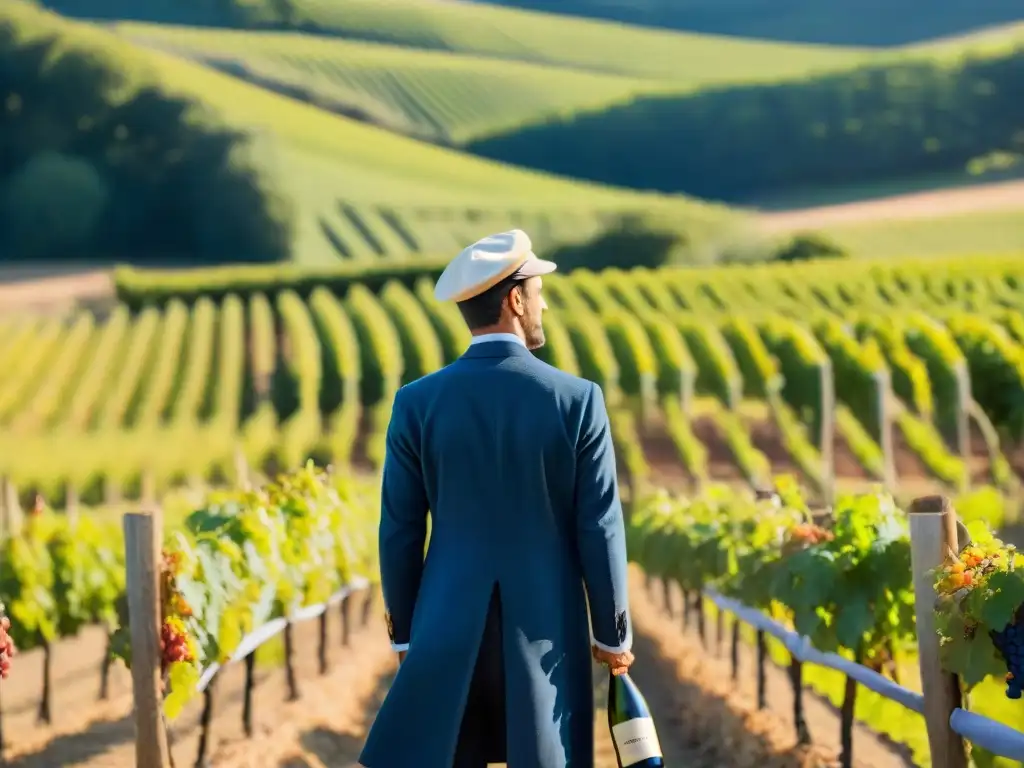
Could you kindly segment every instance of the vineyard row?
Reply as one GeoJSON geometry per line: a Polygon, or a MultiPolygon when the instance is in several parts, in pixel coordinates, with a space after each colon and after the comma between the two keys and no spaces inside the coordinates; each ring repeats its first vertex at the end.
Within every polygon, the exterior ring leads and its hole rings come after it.
{"type": "MultiPolygon", "coordinates": [[[[896,269],[829,287],[818,267],[790,270],[750,270],[744,283],[717,278],[695,284],[686,270],[580,273],[548,279],[547,345],[537,352],[544,361],[599,382],[618,413],[633,413],[643,421],[663,412],[687,469],[698,480],[706,474],[706,458],[688,423],[701,408],[716,414],[746,476],[755,481],[771,474],[763,456],[744,447],[739,409],[745,400],[766,401],[791,456],[812,483],[822,485],[831,429],[839,432],[870,476],[890,481],[893,425],[936,478],[959,487],[967,476],[964,460],[968,418],[981,430],[991,455],[991,481],[1003,485],[1013,478],[1003,451],[1015,447],[1024,423],[1024,322],[1017,282],[1007,271],[919,273],[917,283],[896,269]]],[[[176,300],[132,314],[120,305],[103,322],[84,314],[70,319],[0,320],[0,423],[8,438],[0,449],[0,468],[20,486],[39,485],[60,499],[67,483],[86,498],[95,498],[105,484],[136,495],[147,472],[160,486],[194,477],[227,480],[238,444],[255,467],[297,467],[308,457],[341,465],[355,459],[379,464],[384,428],[396,388],[458,357],[469,338],[456,307],[435,302],[428,278],[409,286],[395,279],[376,292],[355,284],[341,297],[320,286],[304,298],[294,290],[184,302],[176,300]]]]}

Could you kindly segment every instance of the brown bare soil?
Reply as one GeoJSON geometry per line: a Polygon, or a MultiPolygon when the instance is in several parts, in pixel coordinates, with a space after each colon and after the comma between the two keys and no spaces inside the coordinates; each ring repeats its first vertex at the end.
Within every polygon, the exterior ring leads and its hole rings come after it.
{"type": "Polygon", "coordinates": [[[918,478],[931,478],[932,474],[922,460],[909,446],[901,429],[894,423],[892,427],[893,455],[897,480],[910,480],[918,478]]]}
{"type": "Polygon", "coordinates": [[[737,464],[724,436],[719,430],[712,417],[704,416],[698,416],[692,420],[691,426],[694,434],[704,445],[707,450],[709,476],[712,481],[741,483],[745,481],[745,477],[737,464]]]}
{"type": "MultiPolygon", "coordinates": [[[[330,711],[341,721],[360,722],[363,704],[361,697],[375,685],[377,673],[394,659],[377,607],[366,627],[361,626],[361,609],[365,597],[355,597],[351,612],[353,632],[348,648],[341,645],[341,616],[337,608],[328,619],[328,652],[331,665],[326,676],[319,676],[318,655],[319,622],[314,620],[295,626],[296,668],[301,700],[286,704],[287,688],[283,666],[267,670],[257,668],[257,683],[253,698],[254,739],[244,739],[241,717],[244,670],[242,664],[231,665],[218,677],[214,694],[210,764],[230,768],[279,764],[259,762],[264,754],[280,754],[279,743],[293,745],[307,712],[330,711]]],[[[98,686],[98,668],[105,641],[101,632],[90,630],[75,640],[59,644],[54,664],[55,706],[53,727],[34,725],[41,675],[41,654],[35,651],[19,655],[13,676],[4,682],[3,701],[7,746],[5,757],[10,768],[47,768],[77,766],[84,768],[128,768],[134,765],[134,727],[131,717],[130,681],[122,665],[117,664],[109,702],[94,704],[98,686]]],[[[202,697],[197,697],[172,725],[170,737],[176,766],[194,765],[199,744],[202,697]]]]}
{"type": "Polygon", "coordinates": [[[762,213],[759,217],[762,230],[772,233],[809,229],[873,220],[908,220],[985,211],[1024,209],[1024,181],[1010,181],[962,188],[928,191],[849,203],[776,212],[762,213]]]}
{"type": "Polygon", "coordinates": [[[786,449],[780,432],[774,423],[768,419],[753,419],[747,418],[745,422],[751,442],[755,448],[766,456],[770,463],[773,474],[787,474],[797,477],[803,477],[803,473],[786,449]]]}
{"type": "Polygon", "coordinates": [[[660,412],[652,415],[642,435],[643,451],[651,471],[651,481],[657,486],[677,492],[684,492],[693,486],[694,481],[684,464],[677,448],[666,428],[664,417],[660,412]]]}
{"type": "Polygon", "coordinates": [[[872,479],[867,471],[860,463],[844,438],[835,430],[833,444],[833,460],[835,468],[836,477],[847,478],[868,482],[872,479]]]}
{"type": "Polygon", "coordinates": [[[44,268],[19,270],[13,269],[0,270],[0,310],[9,311],[68,309],[82,302],[99,302],[112,300],[114,296],[114,287],[110,270],[69,271],[55,267],[50,270],[44,268]]]}
{"type": "MultiPolygon", "coordinates": [[[[674,585],[667,594],[674,618],[665,610],[660,585],[655,599],[645,588],[642,571],[632,570],[630,600],[635,626],[645,641],[637,643],[638,666],[650,652],[661,666],[661,679],[671,681],[671,688],[683,704],[675,729],[688,734],[715,766],[838,766],[840,718],[834,706],[804,688],[805,719],[814,744],[809,747],[796,746],[792,689],[787,672],[769,663],[767,670],[767,710],[756,710],[756,657],[751,647],[741,643],[738,681],[733,684],[727,651],[717,656],[714,627],[708,626],[709,650],[703,649],[695,627],[684,631],[681,620],[682,594],[674,585]]],[[[860,724],[854,724],[854,765],[866,768],[895,768],[912,765],[905,750],[860,724]]]]}
{"type": "Polygon", "coordinates": [[[991,459],[986,441],[975,422],[970,420],[970,437],[969,441],[970,451],[970,456],[968,460],[968,467],[972,485],[984,485],[992,482],[991,459]]]}

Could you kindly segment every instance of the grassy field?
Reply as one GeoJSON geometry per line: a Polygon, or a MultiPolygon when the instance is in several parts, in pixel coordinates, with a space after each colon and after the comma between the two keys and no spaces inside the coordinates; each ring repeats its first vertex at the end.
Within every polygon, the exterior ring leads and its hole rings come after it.
{"type": "Polygon", "coordinates": [[[820,229],[836,243],[850,252],[868,258],[895,258],[912,255],[942,256],[977,252],[990,253],[1020,251],[1024,248],[1024,199],[1018,209],[974,212],[920,217],[911,219],[869,218],[849,223],[825,226],[820,229]]]}

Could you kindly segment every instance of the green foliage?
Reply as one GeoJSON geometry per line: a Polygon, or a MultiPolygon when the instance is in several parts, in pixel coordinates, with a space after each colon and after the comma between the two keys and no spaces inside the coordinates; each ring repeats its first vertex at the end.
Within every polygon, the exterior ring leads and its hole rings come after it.
{"type": "Polygon", "coordinates": [[[1006,663],[994,646],[990,633],[1003,630],[1010,622],[1015,622],[1017,613],[1024,601],[1024,573],[1014,570],[1017,556],[1013,545],[1008,547],[994,537],[984,524],[976,523],[970,526],[972,545],[944,563],[935,573],[935,584],[939,597],[936,609],[936,629],[940,637],[940,651],[944,667],[962,677],[966,687],[972,688],[989,676],[1005,677],[1007,668],[1006,663]]]}
{"type": "Polygon", "coordinates": [[[581,268],[598,271],[610,268],[646,267],[653,269],[673,263],[677,264],[686,262],[688,241],[683,233],[665,228],[658,228],[641,220],[629,218],[614,228],[599,234],[588,242],[575,245],[566,245],[554,251],[550,257],[564,273],[581,268]]]}
{"type": "Polygon", "coordinates": [[[93,248],[97,227],[109,201],[110,193],[106,182],[90,162],[82,158],[63,155],[51,150],[43,150],[29,159],[9,177],[3,187],[0,205],[0,223],[5,234],[4,251],[27,260],[65,257],[86,256],[93,248]]]}
{"type": "Polygon", "coordinates": [[[7,75],[0,172],[5,260],[113,258],[143,262],[187,254],[197,262],[281,260],[289,255],[293,214],[252,155],[252,139],[243,132],[219,126],[213,114],[187,99],[169,95],[158,86],[154,74],[131,48],[123,59],[104,47],[104,34],[77,27],[19,0],[9,0],[0,16],[0,59],[7,75]]]}
{"type": "Polygon", "coordinates": [[[649,573],[678,581],[687,590],[714,587],[752,607],[778,612],[822,651],[854,651],[869,661],[883,656],[892,643],[898,646],[914,639],[913,591],[911,582],[909,536],[905,517],[887,495],[840,496],[825,530],[814,528],[798,496],[787,506],[769,500],[758,502],[720,490],[690,501],[655,497],[631,520],[630,553],[649,573]]]}
{"type": "MultiPolygon", "coordinates": [[[[358,575],[371,575],[374,565],[373,520],[359,498],[366,492],[308,466],[267,486],[250,491],[225,491],[212,493],[204,506],[188,516],[182,529],[168,532],[164,548],[163,574],[164,626],[184,627],[192,654],[188,660],[169,660],[170,691],[164,703],[168,717],[174,718],[193,695],[203,668],[227,662],[245,636],[274,618],[286,617],[301,607],[322,603],[358,575]]],[[[127,626],[121,626],[114,643],[119,655],[130,664],[130,648],[125,645],[127,626]]]]}
{"type": "Polygon", "coordinates": [[[61,638],[72,637],[85,625],[99,623],[113,630],[117,620],[115,605],[125,581],[123,545],[119,526],[98,523],[87,518],[69,521],[67,517],[46,513],[30,515],[22,530],[3,541],[0,556],[0,601],[5,605],[12,624],[10,633],[18,649],[28,650],[61,638]]]}
{"type": "Polygon", "coordinates": [[[921,57],[867,65],[850,70],[766,85],[755,84],[694,92],[644,96],[597,112],[569,114],[540,125],[474,142],[471,149],[487,157],[581,179],[633,188],[686,193],[710,199],[740,202],[760,193],[801,187],[873,182],[917,174],[960,171],[973,158],[996,149],[1019,151],[1019,103],[1005,96],[1020,88],[1020,62],[1024,51],[1018,49],[966,56],[953,63],[921,57]],[[983,112],[987,116],[983,127],[965,130],[955,116],[983,112]],[[615,149],[628,136],[635,146],[628,163],[617,162],[615,149]]]}
{"type": "Polygon", "coordinates": [[[816,259],[845,258],[848,254],[839,246],[819,233],[797,233],[776,248],[771,258],[772,260],[782,262],[796,262],[816,259]]]}

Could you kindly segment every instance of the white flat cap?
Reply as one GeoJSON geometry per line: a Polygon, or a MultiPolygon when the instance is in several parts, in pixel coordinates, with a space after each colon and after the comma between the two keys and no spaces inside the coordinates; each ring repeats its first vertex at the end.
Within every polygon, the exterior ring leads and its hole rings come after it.
{"type": "Polygon", "coordinates": [[[539,259],[532,251],[532,242],[525,232],[517,229],[486,237],[467,247],[450,262],[436,283],[434,293],[436,300],[460,302],[470,299],[488,290],[507,278],[514,276],[524,279],[551,273],[557,268],[555,263],[539,259]]]}

